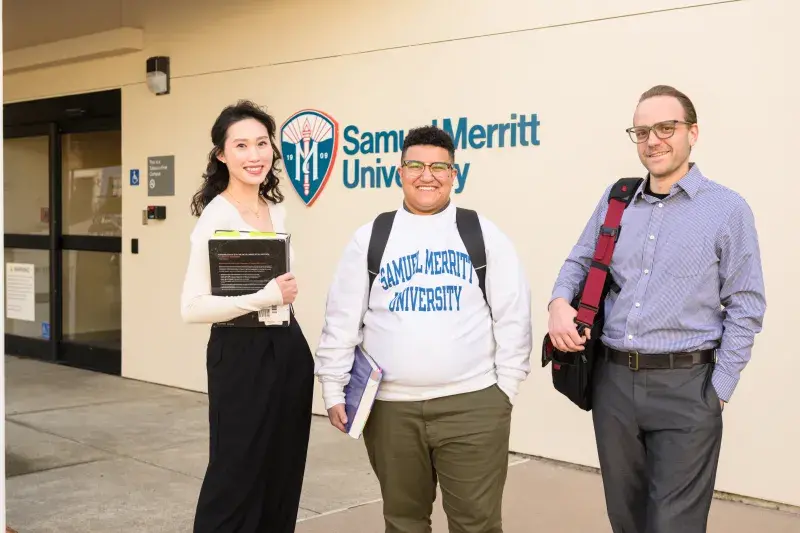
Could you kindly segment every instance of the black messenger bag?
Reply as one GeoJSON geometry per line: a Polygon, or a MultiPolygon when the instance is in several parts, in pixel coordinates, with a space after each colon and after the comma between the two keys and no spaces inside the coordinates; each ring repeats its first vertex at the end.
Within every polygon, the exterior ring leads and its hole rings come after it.
{"type": "Polygon", "coordinates": [[[577,310],[576,323],[578,333],[582,335],[587,327],[591,332],[590,339],[585,342],[583,351],[575,352],[561,352],[554,347],[548,333],[544,338],[542,346],[542,368],[551,362],[553,387],[584,411],[592,410],[592,384],[593,372],[597,358],[602,357],[604,348],[600,340],[604,323],[604,302],[613,281],[608,274],[613,252],[619,236],[621,219],[624,211],[631,201],[642,180],[641,178],[622,178],[615,183],[609,194],[609,206],[603,225],[600,230],[590,268],[581,290],[570,304],[577,310]]]}

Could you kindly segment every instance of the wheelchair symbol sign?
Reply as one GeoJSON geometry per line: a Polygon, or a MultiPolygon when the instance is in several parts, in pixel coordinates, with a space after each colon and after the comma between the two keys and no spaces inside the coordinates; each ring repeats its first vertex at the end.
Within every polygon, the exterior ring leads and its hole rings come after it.
{"type": "Polygon", "coordinates": [[[131,169],[130,172],[130,185],[133,186],[138,186],[140,182],[139,174],[139,170],[137,169],[131,169]]]}

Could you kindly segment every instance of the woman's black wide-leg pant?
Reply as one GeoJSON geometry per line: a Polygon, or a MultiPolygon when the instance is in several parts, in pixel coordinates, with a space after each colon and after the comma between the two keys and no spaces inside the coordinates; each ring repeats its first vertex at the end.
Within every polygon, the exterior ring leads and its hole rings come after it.
{"type": "Polygon", "coordinates": [[[289,327],[240,328],[234,327],[212,328],[207,350],[210,438],[210,458],[198,500],[193,533],[291,533],[295,530],[307,454],[311,417],[314,371],[313,357],[299,325],[293,316],[289,327]]]}

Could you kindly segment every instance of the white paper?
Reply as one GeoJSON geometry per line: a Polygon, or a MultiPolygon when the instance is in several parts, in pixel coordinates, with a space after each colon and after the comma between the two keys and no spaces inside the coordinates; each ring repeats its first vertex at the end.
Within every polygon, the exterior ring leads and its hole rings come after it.
{"type": "Polygon", "coordinates": [[[258,315],[261,322],[268,326],[277,325],[281,325],[290,320],[290,312],[291,306],[287,304],[288,305],[274,306],[259,311],[258,315]]]}
{"type": "Polygon", "coordinates": [[[13,319],[31,321],[35,321],[35,264],[6,263],[6,318],[13,319]]]}

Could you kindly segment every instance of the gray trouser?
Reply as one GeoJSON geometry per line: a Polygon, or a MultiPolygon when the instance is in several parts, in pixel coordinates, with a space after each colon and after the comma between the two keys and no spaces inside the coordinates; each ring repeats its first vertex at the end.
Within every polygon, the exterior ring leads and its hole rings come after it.
{"type": "Polygon", "coordinates": [[[600,360],[595,373],[593,419],[609,519],[614,533],[705,533],[713,493],[722,435],[722,410],[711,382],[712,364],[705,364],[686,369],[652,369],[633,371],[625,366],[600,360]]]}

